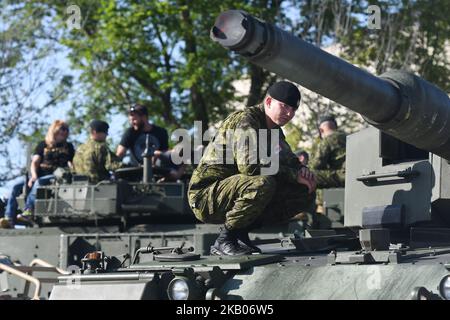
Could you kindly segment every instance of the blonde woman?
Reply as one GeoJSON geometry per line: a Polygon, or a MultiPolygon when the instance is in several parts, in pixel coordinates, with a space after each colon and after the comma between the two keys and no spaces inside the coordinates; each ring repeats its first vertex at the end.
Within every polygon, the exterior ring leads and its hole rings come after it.
{"type": "Polygon", "coordinates": [[[25,182],[31,190],[26,200],[26,207],[23,213],[18,219],[27,217],[31,215],[34,209],[34,205],[36,197],[37,187],[50,184],[51,180],[55,178],[53,172],[59,167],[63,168],[72,166],[71,162],[74,156],[74,148],[72,144],[67,141],[69,134],[69,127],[63,120],[55,120],[50,126],[47,132],[45,139],[38,144],[33,154],[30,169],[30,177],[27,182],[23,179],[15,184],[8,199],[5,215],[7,221],[3,221],[0,225],[7,228],[14,226],[16,218],[17,204],[16,197],[22,193],[25,182]]]}

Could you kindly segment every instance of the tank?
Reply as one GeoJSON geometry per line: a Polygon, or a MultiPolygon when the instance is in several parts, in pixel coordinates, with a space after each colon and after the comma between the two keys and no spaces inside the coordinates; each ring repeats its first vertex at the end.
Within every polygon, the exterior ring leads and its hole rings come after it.
{"type": "Polygon", "coordinates": [[[450,183],[448,177],[450,173],[450,100],[446,93],[418,76],[402,71],[391,71],[378,77],[356,67],[278,28],[241,11],[231,10],[220,14],[211,30],[211,38],[219,44],[267,70],[325,96],[362,115],[371,126],[347,137],[346,183],[344,205],[337,198],[338,190],[331,190],[330,197],[335,208],[330,211],[335,223],[340,221],[337,208],[344,208],[344,227],[322,230],[297,230],[291,236],[256,242],[264,253],[240,257],[217,257],[200,255],[185,247],[142,247],[129,264],[121,262],[110,266],[105,262],[117,259],[113,257],[106,258],[103,252],[96,252],[97,264],[86,264],[78,274],[60,277],[51,294],[50,299],[127,299],[123,289],[137,288],[131,299],[172,299],[177,300],[200,299],[422,299],[450,299],[450,183]],[[67,283],[77,283],[77,290],[69,290],[67,283]]]}
{"type": "MultiPolygon", "coordinates": [[[[67,175],[63,172],[56,172],[56,181],[48,186],[38,188],[37,192],[33,224],[14,229],[0,229],[0,253],[7,257],[13,267],[17,267],[19,271],[30,267],[36,259],[44,261],[46,266],[50,266],[64,270],[76,270],[82,266],[82,258],[89,252],[96,250],[103,250],[115,255],[133,255],[135,250],[143,245],[164,246],[179,245],[184,242],[203,253],[209,250],[209,242],[213,241],[217,231],[214,226],[197,225],[196,221],[187,204],[186,195],[186,178],[175,182],[156,183],[168,170],[163,167],[152,169],[146,168],[150,162],[145,161],[144,166],[123,168],[115,172],[114,180],[102,181],[96,184],[89,183],[87,176],[67,175]]],[[[0,288],[2,293],[11,298],[30,298],[29,280],[25,279],[23,274],[13,274],[9,272],[1,272],[0,288]]],[[[52,282],[41,284],[38,297],[47,299],[52,287],[52,282]]],[[[45,275],[35,271],[36,277],[45,275]]],[[[53,280],[58,272],[52,272],[53,280]]],[[[18,202],[24,202],[23,196],[18,202]]],[[[37,265],[38,270],[44,266],[37,265]]]]}
{"type": "MultiPolygon", "coordinates": [[[[55,174],[56,178],[53,184],[38,188],[36,198],[33,224],[17,229],[0,229],[0,255],[4,260],[0,265],[0,296],[16,299],[48,299],[58,275],[76,272],[82,268],[85,256],[90,253],[99,251],[106,252],[111,256],[130,259],[142,246],[161,247],[178,247],[182,245],[195,249],[196,254],[207,254],[218,233],[218,226],[198,223],[189,207],[186,196],[189,174],[174,182],[157,182],[169,172],[164,160],[159,166],[151,166],[152,148],[145,148],[143,155],[143,165],[136,167],[128,167],[115,171],[113,179],[91,184],[86,176],[68,174],[63,170],[57,170],[55,174]]],[[[260,238],[271,238],[280,233],[280,229],[273,230],[267,229],[252,236],[260,238]]],[[[283,227],[285,235],[291,232],[287,228],[295,228],[295,225],[283,227]]],[[[17,199],[23,208],[24,196],[17,199]]],[[[0,213],[5,203],[0,200],[0,213]]]]}

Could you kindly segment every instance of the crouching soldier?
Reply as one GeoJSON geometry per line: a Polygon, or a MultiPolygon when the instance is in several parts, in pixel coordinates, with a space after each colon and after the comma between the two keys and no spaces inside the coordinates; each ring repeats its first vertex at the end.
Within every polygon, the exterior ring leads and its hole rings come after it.
{"type": "Polygon", "coordinates": [[[111,178],[109,173],[122,167],[122,163],[116,155],[111,152],[106,141],[109,127],[108,123],[100,120],[93,120],[90,124],[90,136],[87,142],[77,148],[73,161],[74,170],[76,174],[85,175],[89,177],[89,181],[94,183],[111,178]]]}
{"type": "Polygon", "coordinates": [[[301,164],[288,145],[280,128],[292,120],[300,102],[300,93],[296,86],[291,83],[283,81],[276,83],[270,87],[262,104],[231,114],[224,120],[216,135],[207,148],[198,166],[193,172],[188,191],[189,204],[197,218],[206,223],[224,224],[215,243],[211,248],[211,255],[243,255],[261,251],[251,243],[248,234],[249,230],[258,227],[286,221],[311,206],[315,197],[315,178],[305,166],[301,164]],[[267,150],[272,150],[272,162],[278,162],[277,172],[270,172],[263,154],[268,154],[267,150]],[[252,130],[259,140],[250,147],[240,136],[248,131],[250,142],[252,130]],[[233,158],[232,161],[225,160],[224,154],[233,158]],[[232,143],[227,140],[224,136],[231,137],[232,143]],[[259,136],[260,132],[265,132],[267,139],[263,135],[259,136]]]}

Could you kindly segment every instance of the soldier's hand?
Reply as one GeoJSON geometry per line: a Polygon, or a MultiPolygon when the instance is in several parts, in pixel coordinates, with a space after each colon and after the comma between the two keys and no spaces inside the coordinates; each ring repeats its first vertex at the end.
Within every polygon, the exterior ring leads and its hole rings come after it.
{"type": "Polygon", "coordinates": [[[308,192],[311,193],[315,191],[317,183],[314,175],[308,168],[304,167],[302,167],[299,171],[297,177],[297,182],[300,184],[306,185],[308,188],[308,192]]]}

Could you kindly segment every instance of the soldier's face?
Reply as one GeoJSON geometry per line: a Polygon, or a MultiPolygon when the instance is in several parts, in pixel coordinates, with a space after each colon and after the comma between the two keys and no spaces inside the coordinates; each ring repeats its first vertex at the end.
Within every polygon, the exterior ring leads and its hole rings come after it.
{"type": "Polygon", "coordinates": [[[265,111],[266,115],[270,118],[272,122],[279,126],[283,126],[293,119],[296,111],[297,110],[292,107],[271,97],[266,97],[265,103],[266,105],[265,111]]]}
{"type": "Polygon", "coordinates": [[[94,130],[92,132],[93,137],[95,141],[103,142],[106,141],[107,135],[107,133],[102,132],[98,132],[94,130]]]}

